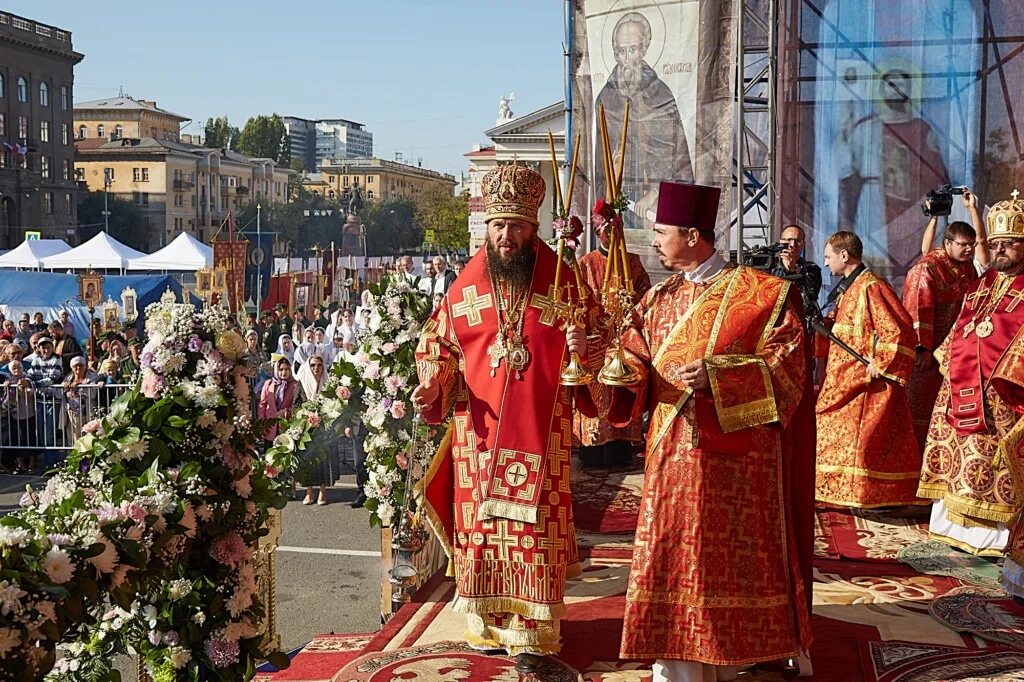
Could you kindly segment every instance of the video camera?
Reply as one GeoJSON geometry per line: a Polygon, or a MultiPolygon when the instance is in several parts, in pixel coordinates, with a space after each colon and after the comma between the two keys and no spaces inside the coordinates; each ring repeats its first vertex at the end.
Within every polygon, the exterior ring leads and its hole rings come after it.
{"type": "Polygon", "coordinates": [[[965,186],[952,186],[948,184],[927,193],[922,205],[922,210],[925,215],[930,217],[943,216],[947,216],[951,213],[953,201],[953,195],[962,195],[969,189],[965,186]]]}
{"type": "Polygon", "coordinates": [[[769,245],[757,246],[747,250],[744,254],[744,263],[749,266],[759,270],[770,272],[777,264],[779,256],[782,252],[787,250],[790,247],[784,243],[780,242],[778,243],[769,245]]]}

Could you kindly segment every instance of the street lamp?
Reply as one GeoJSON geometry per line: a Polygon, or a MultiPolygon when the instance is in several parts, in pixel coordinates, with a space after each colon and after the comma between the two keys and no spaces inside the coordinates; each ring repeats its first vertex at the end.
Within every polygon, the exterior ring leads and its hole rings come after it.
{"type": "MultiPolygon", "coordinates": [[[[257,266],[257,281],[256,304],[256,313],[258,317],[261,310],[262,286],[262,262],[257,266]]],[[[256,248],[261,252],[266,259],[266,254],[262,252],[261,229],[261,204],[257,203],[257,215],[256,219],[257,225],[257,243],[256,248]]]]}
{"type": "Polygon", "coordinates": [[[110,213],[108,209],[108,192],[109,188],[112,183],[112,168],[104,168],[104,209],[102,213],[104,220],[104,231],[109,233],[109,217],[110,213]]]}

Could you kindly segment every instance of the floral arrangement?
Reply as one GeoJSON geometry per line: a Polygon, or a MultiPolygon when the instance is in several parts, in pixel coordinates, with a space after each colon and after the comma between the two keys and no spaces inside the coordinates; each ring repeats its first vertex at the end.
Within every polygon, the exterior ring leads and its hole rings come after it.
{"type": "Polygon", "coordinates": [[[341,427],[361,423],[365,432],[364,442],[369,478],[363,490],[367,500],[364,506],[370,512],[372,525],[393,525],[405,501],[406,473],[410,464],[424,470],[435,453],[439,440],[439,430],[415,420],[409,396],[418,383],[414,356],[421,328],[431,310],[428,296],[405,278],[386,277],[369,287],[372,299],[368,331],[361,336],[357,350],[351,359],[344,357],[336,362],[325,382],[324,390],[316,400],[303,406],[286,425],[267,455],[281,460],[294,455],[310,438],[312,420],[341,427]],[[415,432],[416,450],[411,463],[409,452],[415,432]]]}
{"type": "Polygon", "coordinates": [[[37,492],[29,491],[22,497],[21,509],[0,519],[0,678],[86,680],[115,679],[110,665],[116,653],[138,653],[155,682],[198,679],[235,680],[252,678],[257,660],[267,658],[278,667],[288,666],[282,653],[261,651],[263,606],[257,593],[254,553],[271,507],[283,508],[289,488],[285,475],[292,460],[278,451],[261,460],[253,447],[261,427],[252,421],[247,366],[237,362],[245,349],[241,336],[229,330],[226,312],[214,307],[198,312],[190,305],[164,300],[146,308],[147,343],[141,355],[142,372],[138,385],[117,399],[104,417],[88,423],[64,466],[37,492]]]}

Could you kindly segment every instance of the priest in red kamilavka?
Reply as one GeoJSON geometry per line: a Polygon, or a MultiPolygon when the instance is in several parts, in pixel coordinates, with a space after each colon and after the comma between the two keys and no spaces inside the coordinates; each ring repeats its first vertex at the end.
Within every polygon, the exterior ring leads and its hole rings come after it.
{"type": "MultiPolygon", "coordinates": [[[[577,410],[574,416],[574,436],[578,445],[580,462],[584,467],[623,466],[631,463],[635,443],[643,440],[643,419],[638,419],[622,427],[613,426],[606,420],[611,391],[599,384],[592,384],[590,392],[598,409],[598,417],[589,417],[577,410]]],[[[601,292],[608,263],[609,227],[621,225],[621,218],[608,202],[600,198],[596,203],[592,212],[591,221],[598,240],[598,248],[584,255],[578,262],[584,280],[590,291],[601,292]]],[[[635,299],[639,300],[651,286],[650,278],[638,254],[628,253],[627,258],[635,299]]],[[[593,333],[601,335],[606,345],[611,330],[594,324],[593,333]]]]}
{"type": "MultiPolygon", "coordinates": [[[[626,601],[620,657],[627,659],[655,659],[654,680],[693,681],[733,678],[736,666],[799,656],[810,644],[809,615],[794,538],[790,505],[793,494],[811,496],[813,491],[792,491],[787,429],[805,391],[805,336],[800,313],[800,294],[790,283],[752,268],[728,264],[715,249],[715,225],[720,189],[665,181],[660,186],[653,244],[664,266],[678,273],[648,291],[634,310],[622,343],[627,363],[642,375],[639,385],[613,389],[609,420],[625,425],[649,409],[645,479],[626,601]]],[[[584,391],[577,391],[579,406],[594,413],[584,391]]]]}
{"type": "Polygon", "coordinates": [[[913,367],[915,338],[912,321],[890,284],[867,269],[862,260],[863,246],[858,236],[842,230],[827,238],[823,260],[834,276],[843,277],[828,297],[837,305],[830,317],[832,335],[870,363],[866,365],[836,342],[829,342],[825,378],[816,403],[817,433],[816,496],[819,502],[854,508],[871,508],[924,503],[915,496],[922,458],[914,435],[906,385],[913,367]]]}
{"type": "MultiPolygon", "coordinates": [[[[482,180],[487,228],[487,244],[470,261],[423,329],[416,355],[420,383],[411,397],[428,422],[437,423],[452,414],[450,438],[435,458],[422,482],[425,515],[448,553],[457,586],[453,609],[468,616],[467,642],[474,648],[504,652],[516,657],[517,671],[536,672],[541,657],[559,652],[566,580],[579,572],[570,487],[572,409],[568,390],[558,384],[563,361],[571,350],[587,361],[586,336],[569,343],[553,300],[557,256],[538,236],[538,210],[545,194],[542,176],[516,164],[491,170],[482,180]]],[[[577,295],[574,283],[569,283],[571,299],[577,295]]]]}

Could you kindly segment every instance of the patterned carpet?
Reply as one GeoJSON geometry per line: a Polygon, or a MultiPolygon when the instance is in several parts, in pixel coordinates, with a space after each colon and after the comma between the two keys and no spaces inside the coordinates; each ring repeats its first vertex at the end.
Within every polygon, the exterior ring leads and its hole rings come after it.
{"type": "MultiPolygon", "coordinates": [[[[815,674],[807,679],[822,682],[921,682],[941,680],[1024,680],[1024,609],[997,588],[998,567],[928,540],[926,523],[918,509],[895,515],[820,509],[817,515],[812,658],[815,674]]],[[[510,658],[482,656],[463,645],[464,617],[451,611],[452,583],[437,575],[377,634],[333,641],[317,638],[294,658],[292,669],[278,673],[262,673],[259,680],[321,682],[387,682],[411,680],[484,680],[492,682],[518,682],[510,658]],[[350,650],[361,640],[361,650],[350,650]]],[[[562,623],[564,649],[536,679],[633,682],[652,678],[648,664],[616,660],[631,550],[629,536],[606,530],[578,533],[585,571],[567,587],[568,616],[562,623]]],[[[780,682],[793,676],[779,666],[764,666],[741,672],[740,682],[780,682]]],[[[621,499],[635,484],[620,472],[608,472],[605,484],[621,488],[604,499],[621,499]]]]}

